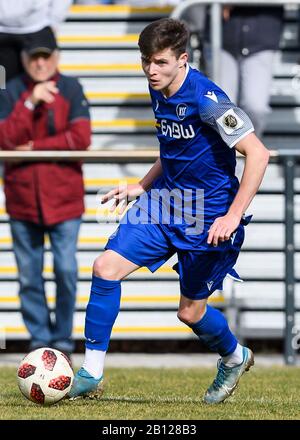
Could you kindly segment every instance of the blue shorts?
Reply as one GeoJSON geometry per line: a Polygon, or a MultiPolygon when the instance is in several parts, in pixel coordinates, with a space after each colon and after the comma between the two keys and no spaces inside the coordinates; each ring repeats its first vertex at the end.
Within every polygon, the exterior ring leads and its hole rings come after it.
{"type": "MultiPolygon", "coordinates": [[[[238,279],[240,278],[233,268],[239,255],[240,249],[244,239],[244,224],[249,223],[242,221],[231,239],[222,243],[217,247],[208,244],[206,250],[189,249],[181,248],[176,240],[176,247],[172,239],[174,235],[174,230],[169,234],[165,225],[146,223],[131,224],[127,220],[127,213],[117,229],[110,237],[105,248],[107,250],[113,250],[140,267],[146,266],[151,272],[155,271],[173,255],[177,252],[178,262],[172,267],[179,275],[180,286],[181,294],[190,299],[197,300],[208,298],[215,290],[222,290],[224,277],[228,274],[238,279]]],[[[207,241],[207,232],[204,240],[207,241]]]]}

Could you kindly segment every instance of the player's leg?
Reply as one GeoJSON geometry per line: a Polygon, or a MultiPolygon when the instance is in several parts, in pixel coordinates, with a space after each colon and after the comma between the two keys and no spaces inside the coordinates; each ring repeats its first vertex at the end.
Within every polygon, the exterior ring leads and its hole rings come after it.
{"type": "Polygon", "coordinates": [[[105,356],[108,346],[112,328],[119,311],[121,291],[121,280],[141,266],[147,267],[153,272],[166,261],[167,261],[174,252],[159,225],[138,223],[134,225],[128,222],[130,209],[123,219],[116,232],[112,234],[105,248],[106,250],[102,256],[96,259],[93,269],[93,278],[90,298],[86,313],[85,333],[86,341],[86,353],[83,367],[77,374],[69,395],[73,398],[92,393],[100,383],[103,370],[105,356]],[[87,391],[88,382],[91,386],[91,390],[87,391]]]}
{"type": "Polygon", "coordinates": [[[222,402],[233,393],[238,384],[240,378],[244,372],[248,370],[254,364],[253,354],[249,348],[241,346],[231,331],[224,315],[218,310],[206,304],[207,299],[199,300],[192,300],[181,295],[180,305],[178,313],[179,319],[189,326],[194,332],[207,346],[211,351],[220,353],[221,358],[218,362],[218,372],[215,379],[206,392],[204,397],[204,401],[209,404],[213,404],[222,402]]]}
{"type": "Polygon", "coordinates": [[[103,255],[97,258],[94,263],[91,292],[89,302],[87,307],[85,325],[86,349],[86,354],[83,367],[92,375],[96,378],[102,377],[104,363],[104,359],[109,343],[112,328],[119,312],[121,295],[121,280],[140,267],[113,250],[106,250],[103,255]]]}
{"type": "Polygon", "coordinates": [[[187,324],[194,332],[208,347],[212,351],[219,353],[221,358],[218,364],[218,372],[216,378],[205,394],[204,399],[205,403],[217,403],[221,402],[231,395],[238,384],[241,375],[253,365],[253,354],[250,349],[241,346],[230,329],[224,315],[218,310],[206,304],[208,298],[216,289],[222,289],[223,280],[227,273],[231,272],[237,258],[240,246],[243,240],[243,229],[241,225],[236,234],[237,244],[235,248],[231,241],[225,244],[225,250],[209,252],[185,252],[179,253],[178,271],[180,276],[181,297],[178,315],[179,319],[187,324]]]}
{"type": "Polygon", "coordinates": [[[128,275],[140,267],[112,250],[106,250],[103,255],[97,258],[94,263],[91,290],[89,301],[86,312],[85,328],[86,348],[85,357],[83,365],[76,375],[71,389],[68,396],[73,399],[86,396],[93,397],[101,396],[102,392],[102,380],[105,357],[109,344],[112,329],[120,309],[121,287],[121,280],[128,275]]]}
{"type": "Polygon", "coordinates": [[[178,313],[178,318],[192,329],[197,336],[202,340],[211,351],[219,353],[222,357],[223,362],[230,366],[234,366],[239,364],[243,361],[242,354],[242,347],[239,345],[237,340],[230,330],[225,316],[218,310],[208,305],[207,304],[207,298],[197,300],[193,300],[182,295],[181,295],[178,313]]]}

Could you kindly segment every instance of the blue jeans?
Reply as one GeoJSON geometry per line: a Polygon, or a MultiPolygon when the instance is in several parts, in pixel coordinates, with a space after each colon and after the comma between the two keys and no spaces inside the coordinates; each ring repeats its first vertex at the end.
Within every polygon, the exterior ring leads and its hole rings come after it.
{"type": "Polygon", "coordinates": [[[73,352],[74,344],[72,338],[73,316],[76,299],[77,267],[76,254],[77,242],[81,218],[77,218],[49,226],[38,225],[30,222],[11,219],[10,224],[14,251],[19,273],[21,311],[24,322],[31,336],[30,350],[43,346],[51,346],[62,351],[73,352]],[[44,237],[46,232],[49,236],[53,258],[53,264],[56,286],[56,305],[54,313],[50,311],[46,300],[43,275],[44,255],[44,237]]]}

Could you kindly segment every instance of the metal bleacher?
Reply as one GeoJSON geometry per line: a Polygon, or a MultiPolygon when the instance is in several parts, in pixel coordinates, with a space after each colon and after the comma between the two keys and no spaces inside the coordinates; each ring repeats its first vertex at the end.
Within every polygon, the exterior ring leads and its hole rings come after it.
{"type": "MultiPolygon", "coordinates": [[[[137,45],[138,34],[148,22],[170,14],[171,9],[155,7],[138,8],[121,5],[104,6],[73,6],[66,23],[62,25],[58,35],[61,52],[60,68],[63,73],[79,77],[91,104],[93,131],[92,149],[151,150],[158,148],[155,134],[153,116],[149,101],[147,84],[142,73],[137,45]]],[[[247,227],[245,244],[236,268],[246,282],[232,284],[227,280],[225,292],[216,292],[211,298],[211,303],[228,311],[231,317],[231,325],[236,326],[241,338],[282,338],[284,329],[284,178],[279,163],[271,163],[260,191],[248,211],[254,214],[253,222],[247,227]]],[[[122,308],[112,334],[113,339],[178,339],[194,337],[191,331],[177,319],[176,314],[179,297],[179,286],[176,273],[172,270],[174,258],[153,274],[143,267],[123,282],[122,308]]],[[[85,193],[86,210],[78,244],[79,280],[74,329],[75,338],[82,339],[86,303],[88,299],[92,264],[95,257],[101,253],[107,238],[117,225],[112,217],[107,222],[107,209],[99,206],[99,196],[122,180],[133,183],[146,173],[150,166],[146,163],[115,163],[84,163],[85,193]]],[[[296,80],[300,73],[297,64],[299,46],[296,9],[287,8],[285,28],[280,50],[276,56],[271,104],[272,108],[264,138],[266,145],[272,149],[298,146],[300,131],[300,82],[296,80]]],[[[4,204],[4,197],[1,189],[0,197],[0,324],[8,339],[28,339],[19,310],[17,276],[4,204]]],[[[45,273],[47,296],[52,308],[55,298],[51,254],[46,252],[45,273]]],[[[300,195],[296,197],[296,246],[300,250],[300,195]]],[[[300,307],[300,284],[296,286],[296,307],[300,307]]],[[[300,192],[300,179],[296,177],[296,190],[300,192]]],[[[240,174],[242,164],[240,158],[237,169],[240,174]]],[[[300,268],[295,276],[300,280],[300,268]]],[[[299,252],[295,261],[300,260],[299,252]]]]}

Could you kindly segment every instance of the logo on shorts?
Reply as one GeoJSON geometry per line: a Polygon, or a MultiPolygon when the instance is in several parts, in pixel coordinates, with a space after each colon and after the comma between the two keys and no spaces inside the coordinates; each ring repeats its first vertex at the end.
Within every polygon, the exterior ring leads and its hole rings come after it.
{"type": "Polygon", "coordinates": [[[213,285],[214,281],[211,281],[207,282],[207,287],[210,292],[213,285]]]}
{"type": "Polygon", "coordinates": [[[237,232],[235,232],[231,235],[230,239],[231,239],[232,246],[233,245],[237,232]]]}
{"type": "Polygon", "coordinates": [[[179,120],[181,120],[185,119],[187,110],[187,105],[183,103],[179,104],[178,104],[176,108],[176,113],[179,120]]]}

